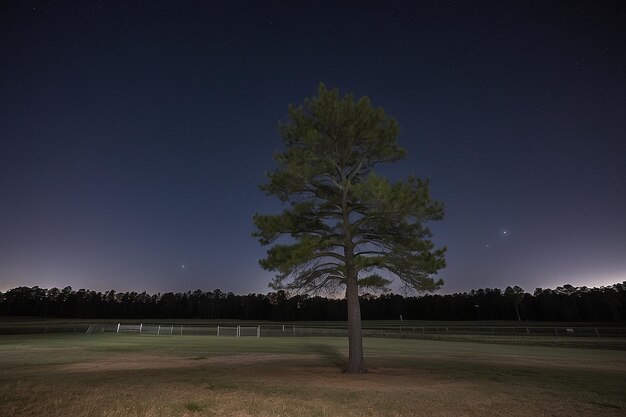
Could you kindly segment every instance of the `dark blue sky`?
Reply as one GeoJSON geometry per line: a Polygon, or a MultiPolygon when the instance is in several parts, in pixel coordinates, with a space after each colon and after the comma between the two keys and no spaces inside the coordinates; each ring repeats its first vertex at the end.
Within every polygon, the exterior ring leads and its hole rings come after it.
{"type": "Polygon", "coordinates": [[[626,9],[621,2],[529,1],[329,2],[151,2],[46,2],[12,1],[0,5],[0,290],[27,285],[158,292],[216,288],[237,293],[266,292],[271,275],[256,264],[266,251],[250,236],[254,212],[272,213],[281,207],[257,190],[265,171],[275,167],[271,156],[282,144],[276,125],[286,118],[287,106],[314,94],[318,83],[367,96],[397,119],[401,127],[399,141],[409,152],[405,160],[382,169],[390,177],[430,176],[433,196],[446,204],[446,219],[432,226],[437,244],[448,245],[448,267],[439,274],[446,282],[443,293],[518,284],[527,290],[566,284],[594,286],[626,281],[626,9]]]}

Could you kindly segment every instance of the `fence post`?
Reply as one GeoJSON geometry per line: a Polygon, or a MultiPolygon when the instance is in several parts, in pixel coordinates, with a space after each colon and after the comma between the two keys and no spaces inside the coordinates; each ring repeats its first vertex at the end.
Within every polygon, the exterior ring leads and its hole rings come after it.
{"type": "Polygon", "coordinates": [[[142,332],[142,328],[143,324],[141,322],[140,324],[139,331],[140,335],[142,332]]]}
{"type": "Polygon", "coordinates": [[[261,337],[260,336],[260,325],[258,325],[257,328],[257,338],[261,337]]]}
{"type": "Polygon", "coordinates": [[[172,324],[171,329],[170,335],[173,335],[173,326],[172,324]]]}
{"type": "Polygon", "coordinates": [[[293,335],[295,338],[296,334],[296,329],[295,325],[291,326],[293,327],[293,335]]]}
{"type": "Polygon", "coordinates": [[[160,335],[160,330],[161,326],[159,323],[158,328],[157,335],[160,335]]]}
{"type": "Polygon", "coordinates": [[[218,324],[217,329],[217,335],[215,336],[219,336],[219,334],[220,326],[218,324]]]}
{"type": "Polygon", "coordinates": [[[240,327],[239,325],[237,326],[236,337],[240,337],[240,327]]]}
{"type": "Polygon", "coordinates": [[[184,325],[181,325],[181,332],[180,334],[182,337],[183,333],[184,325]]]}
{"type": "Polygon", "coordinates": [[[120,324],[122,323],[118,323],[116,333],[119,333],[120,328],[120,324]]]}

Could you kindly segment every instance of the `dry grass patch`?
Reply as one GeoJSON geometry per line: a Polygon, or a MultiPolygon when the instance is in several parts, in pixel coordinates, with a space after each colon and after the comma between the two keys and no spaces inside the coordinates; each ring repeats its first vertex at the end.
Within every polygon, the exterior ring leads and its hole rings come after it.
{"type": "Polygon", "coordinates": [[[255,363],[264,362],[285,361],[314,358],[316,355],[272,355],[254,354],[202,357],[181,357],[136,353],[134,354],[118,354],[111,357],[102,357],[86,362],[80,362],[57,366],[57,372],[92,372],[115,371],[138,370],[153,370],[175,368],[197,367],[209,364],[215,364],[221,366],[244,366],[255,363]]]}
{"type": "Polygon", "coordinates": [[[5,416],[262,416],[518,416],[541,415],[564,416],[621,416],[625,415],[626,358],[622,352],[577,352],[565,349],[532,350],[525,355],[514,347],[438,342],[366,340],[370,373],[363,375],[346,375],[339,372],[346,351],[344,339],[289,339],[243,340],[196,337],[173,339],[113,336],[75,339],[75,344],[59,339],[27,338],[13,340],[0,348],[0,415],[5,416]],[[20,342],[25,349],[14,349],[20,342]]]}

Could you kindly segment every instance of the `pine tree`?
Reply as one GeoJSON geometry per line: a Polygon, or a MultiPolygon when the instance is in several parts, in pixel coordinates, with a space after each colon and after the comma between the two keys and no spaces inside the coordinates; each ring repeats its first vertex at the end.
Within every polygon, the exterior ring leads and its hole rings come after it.
{"type": "Polygon", "coordinates": [[[285,150],[274,155],[279,167],[268,173],[269,182],[260,188],[269,195],[278,197],[287,207],[280,215],[255,214],[254,221],[257,230],[253,233],[263,245],[271,245],[266,257],[260,261],[262,268],[278,273],[270,284],[271,288],[309,292],[345,290],[348,312],[349,359],[345,371],[349,373],[367,372],[363,356],[359,288],[386,289],[392,281],[381,276],[382,271],[390,271],[389,277],[396,277],[406,285],[418,291],[434,291],[444,283],[432,276],[445,266],[444,254],[446,248],[435,249],[429,229],[425,225],[426,221],[443,219],[443,204],[431,200],[428,181],[409,176],[408,181],[394,183],[375,173],[374,169],[378,164],[397,161],[405,156],[405,151],[397,145],[398,124],[380,108],[374,108],[367,96],[355,101],[351,93],[341,97],[337,90],[328,90],[320,83],[317,96],[304,101],[303,105],[289,107],[288,122],[280,125],[285,150]]]}

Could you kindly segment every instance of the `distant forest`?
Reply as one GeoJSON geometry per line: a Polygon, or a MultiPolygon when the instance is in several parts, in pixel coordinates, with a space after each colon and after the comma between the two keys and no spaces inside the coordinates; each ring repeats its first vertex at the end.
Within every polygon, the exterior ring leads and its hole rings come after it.
{"type": "MultiPolygon", "coordinates": [[[[207,292],[199,290],[180,293],[162,293],[150,295],[145,292],[99,292],[82,289],[75,291],[71,287],[46,289],[35,287],[16,287],[0,295],[0,315],[96,319],[228,319],[286,321],[303,320],[307,321],[346,320],[346,300],[294,294],[282,291],[259,294],[237,295],[216,290],[207,292]]],[[[615,285],[596,288],[564,286],[553,289],[536,289],[531,295],[518,287],[508,287],[504,290],[488,288],[447,295],[430,294],[408,297],[395,294],[361,295],[361,311],[364,320],[398,320],[401,316],[405,320],[489,320],[621,322],[626,319],[626,281],[615,285]]]]}

